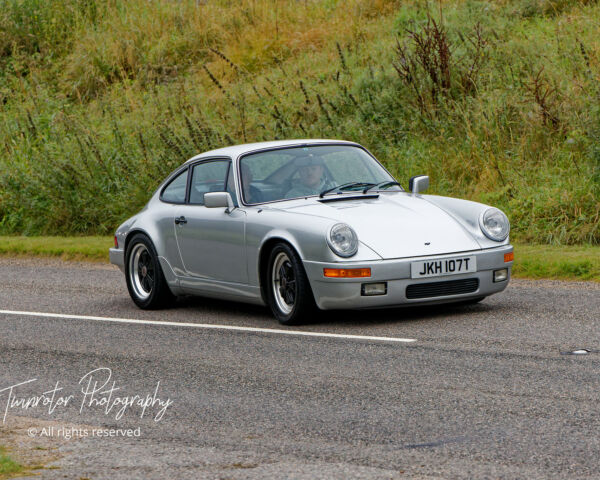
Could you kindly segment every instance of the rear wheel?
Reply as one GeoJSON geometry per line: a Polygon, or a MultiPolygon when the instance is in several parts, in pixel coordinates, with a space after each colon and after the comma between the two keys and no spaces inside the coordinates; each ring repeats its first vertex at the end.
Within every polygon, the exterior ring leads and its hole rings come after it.
{"type": "Polygon", "coordinates": [[[143,309],[154,309],[163,307],[173,301],[175,297],[170,290],[164,277],[158,258],[157,254],[152,243],[146,235],[140,234],[136,234],[130,241],[127,248],[126,257],[126,279],[129,292],[132,299],[137,306],[143,309]]]}
{"type": "Polygon", "coordinates": [[[270,253],[268,265],[266,290],[268,303],[274,315],[281,324],[288,325],[295,325],[307,320],[310,314],[316,310],[313,294],[301,261],[296,252],[287,243],[278,243],[270,253]]]}

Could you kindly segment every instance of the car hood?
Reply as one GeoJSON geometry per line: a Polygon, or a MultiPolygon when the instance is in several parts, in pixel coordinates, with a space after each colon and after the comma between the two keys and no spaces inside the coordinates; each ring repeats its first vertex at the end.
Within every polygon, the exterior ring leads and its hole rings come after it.
{"type": "Polygon", "coordinates": [[[292,212],[329,218],[334,221],[348,223],[357,233],[359,240],[385,259],[444,254],[481,249],[480,245],[470,233],[457,221],[443,210],[420,196],[406,193],[383,193],[377,198],[361,198],[327,202],[321,202],[312,198],[295,203],[284,209],[292,212]]]}

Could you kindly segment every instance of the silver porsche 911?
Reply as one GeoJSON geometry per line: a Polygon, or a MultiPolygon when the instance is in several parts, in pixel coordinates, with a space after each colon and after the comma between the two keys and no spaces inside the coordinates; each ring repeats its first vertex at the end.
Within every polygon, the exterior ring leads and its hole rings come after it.
{"type": "Polygon", "coordinates": [[[352,142],[321,140],[293,140],[232,146],[196,155],[171,174],[153,195],[144,209],[118,227],[109,259],[123,270],[131,298],[141,309],[164,307],[177,296],[190,294],[267,305],[282,324],[294,324],[308,318],[315,309],[351,309],[458,302],[475,302],[506,288],[511,272],[514,251],[508,240],[509,221],[501,210],[470,201],[422,194],[429,182],[427,175],[410,178],[409,193],[364,147],[352,142]]]}

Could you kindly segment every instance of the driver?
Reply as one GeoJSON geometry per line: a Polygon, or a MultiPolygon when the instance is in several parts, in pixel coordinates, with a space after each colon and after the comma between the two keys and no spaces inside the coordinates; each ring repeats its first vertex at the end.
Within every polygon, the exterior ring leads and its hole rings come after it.
{"type": "Polygon", "coordinates": [[[264,201],[263,196],[260,190],[251,184],[253,180],[253,176],[251,171],[247,164],[242,163],[241,166],[242,187],[244,195],[246,202],[252,204],[256,203],[260,203],[264,201]]]}
{"type": "Polygon", "coordinates": [[[328,183],[324,175],[325,171],[323,161],[318,157],[312,155],[308,155],[297,159],[298,166],[297,170],[298,176],[298,181],[286,194],[286,198],[293,198],[318,194],[328,187],[328,183]]]}

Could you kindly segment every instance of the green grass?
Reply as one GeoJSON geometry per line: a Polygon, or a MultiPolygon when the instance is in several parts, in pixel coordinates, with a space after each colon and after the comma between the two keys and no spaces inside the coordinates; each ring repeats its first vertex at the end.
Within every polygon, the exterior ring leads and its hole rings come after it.
{"type": "Polygon", "coordinates": [[[30,256],[58,257],[64,260],[108,261],[108,251],[113,245],[113,237],[96,236],[76,237],[61,237],[51,236],[35,237],[13,236],[0,236],[0,255],[7,256],[13,256],[15,255],[30,256]]]}
{"type": "MultiPolygon", "coordinates": [[[[600,246],[564,246],[515,244],[515,262],[513,268],[513,276],[517,278],[550,279],[583,280],[600,281],[600,246]]],[[[108,262],[108,250],[113,244],[113,237],[96,236],[92,237],[28,237],[0,236],[0,255],[9,256],[19,255],[28,256],[57,257],[66,260],[76,260],[100,262],[108,262]]]]}
{"type": "Polygon", "coordinates": [[[16,474],[21,472],[25,469],[23,466],[16,462],[6,453],[6,449],[0,445],[0,479],[5,479],[10,478],[16,474]]]}
{"type": "Polygon", "coordinates": [[[600,245],[600,68],[599,1],[591,0],[315,0],[172,1],[168,0],[5,0],[0,13],[0,233],[34,235],[105,235],[143,206],[160,181],[178,165],[197,152],[234,143],[287,138],[325,137],[355,140],[369,148],[406,185],[411,175],[428,174],[431,178],[431,192],[493,204],[506,212],[512,223],[511,237],[521,243],[600,245]],[[428,14],[442,30],[434,36],[428,14]]]}
{"type": "Polygon", "coordinates": [[[540,245],[516,245],[515,250],[515,261],[513,269],[513,275],[518,278],[549,279],[571,279],[600,281],[600,246],[562,246],[540,245]]]}

